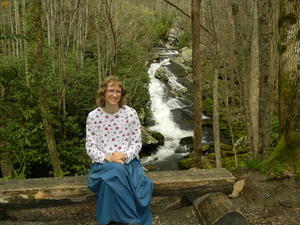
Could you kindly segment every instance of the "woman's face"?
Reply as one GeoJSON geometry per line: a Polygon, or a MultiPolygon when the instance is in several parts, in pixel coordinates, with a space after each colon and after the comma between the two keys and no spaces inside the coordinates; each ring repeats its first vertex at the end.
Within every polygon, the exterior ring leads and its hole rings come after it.
{"type": "Polygon", "coordinates": [[[106,89],[105,96],[105,105],[118,105],[122,95],[122,90],[119,85],[118,83],[110,82],[107,87],[106,89]]]}

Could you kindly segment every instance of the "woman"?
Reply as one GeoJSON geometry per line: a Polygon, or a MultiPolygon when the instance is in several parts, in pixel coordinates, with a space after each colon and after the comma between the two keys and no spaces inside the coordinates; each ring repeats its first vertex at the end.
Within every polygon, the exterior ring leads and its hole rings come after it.
{"type": "Polygon", "coordinates": [[[136,111],[125,104],[125,97],[126,93],[121,82],[114,76],[109,76],[102,84],[97,93],[97,103],[99,107],[89,113],[86,126],[86,150],[92,161],[88,179],[88,186],[96,195],[96,215],[97,221],[101,224],[125,224],[152,225],[152,216],[150,207],[153,185],[152,181],[144,175],[144,172],[139,160],[139,152],[142,146],[141,137],[141,126],[136,111]]]}

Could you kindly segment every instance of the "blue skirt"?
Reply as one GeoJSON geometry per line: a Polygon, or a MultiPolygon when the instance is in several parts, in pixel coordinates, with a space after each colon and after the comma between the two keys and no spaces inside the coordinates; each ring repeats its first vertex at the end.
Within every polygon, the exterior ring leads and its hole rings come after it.
{"type": "Polygon", "coordinates": [[[107,224],[112,221],[123,223],[131,223],[139,225],[152,225],[151,200],[153,188],[153,183],[149,178],[144,175],[144,171],[139,160],[135,158],[128,164],[122,164],[114,162],[94,163],[91,166],[88,177],[88,186],[96,195],[96,219],[101,224],[107,224]]]}

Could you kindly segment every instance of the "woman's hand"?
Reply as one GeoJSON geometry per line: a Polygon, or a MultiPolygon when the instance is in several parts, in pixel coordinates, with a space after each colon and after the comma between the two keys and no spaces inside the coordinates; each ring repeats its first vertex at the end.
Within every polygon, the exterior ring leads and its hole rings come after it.
{"type": "Polygon", "coordinates": [[[113,152],[112,155],[107,155],[105,156],[105,160],[109,162],[117,162],[123,164],[124,164],[126,159],[127,159],[127,154],[120,152],[113,152]]]}
{"type": "Polygon", "coordinates": [[[127,154],[122,152],[113,152],[112,155],[114,157],[117,159],[120,159],[124,161],[128,158],[127,154]]]}

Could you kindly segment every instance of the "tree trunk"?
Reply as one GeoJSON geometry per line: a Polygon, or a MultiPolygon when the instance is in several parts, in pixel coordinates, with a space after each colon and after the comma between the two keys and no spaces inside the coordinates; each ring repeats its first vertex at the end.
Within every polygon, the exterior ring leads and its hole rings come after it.
{"type": "Polygon", "coordinates": [[[259,57],[259,48],[258,23],[258,19],[257,0],[253,0],[253,4],[252,35],[251,42],[250,65],[250,72],[249,76],[248,83],[249,88],[247,88],[248,94],[248,105],[247,107],[249,111],[250,119],[250,126],[248,132],[249,132],[248,139],[249,140],[252,157],[256,158],[258,154],[259,142],[259,138],[258,134],[259,130],[258,124],[259,102],[259,78],[260,74],[259,68],[260,64],[259,57]]]}
{"type": "MultiPolygon", "coordinates": [[[[25,71],[24,71],[25,73],[26,83],[29,87],[29,79],[28,66],[28,62],[27,53],[28,45],[27,40],[23,40],[23,47],[24,63],[25,71]]],[[[26,23],[24,17],[25,19],[26,11],[26,0],[22,0],[22,14],[23,18],[22,23],[23,30],[22,31],[25,36],[26,33],[26,23]]]]}
{"type": "MultiPolygon", "coordinates": [[[[240,101],[243,114],[244,120],[242,124],[245,124],[247,138],[248,142],[248,146],[252,146],[251,142],[252,140],[251,127],[250,120],[250,113],[248,105],[248,86],[249,66],[250,56],[251,34],[251,29],[248,29],[251,25],[252,20],[249,18],[252,18],[252,15],[247,4],[250,4],[248,0],[243,0],[238,3],[235,1],[231,1],[231,13],[233,21],[234,31],[234,42],[233,44],[234,48],[235,61],[233,61],[235,73],[240,81],[240,85],[241,89],[240,94],[240,101]]],[[[233,79],[230,80],[234,81],[233,79]]]]}
{"type": "Polygon", "coordinates": [[[218,86],[219,72],[217,66],[219,65],[215,65],[215,68],[213,82],[213,132],[214,142],[214,146],[216,161],[216,167],[218,168],[222,167],[221,158],[220,139],[220,131],[219,112],[219,100],[218,102],[219,96],[219,92],[218,94],[219,89],[218,86]]]}
{"type": "Polygon", "coordinates": [[[202,165],[201,161],[202,153],[201,145],[202,129],[202,105],[201,82],[201,77],[200,58],[201,54],[200,49],[200,10],[201,0],[192,0],[192,50],[193,48],[192,57],[193,72],[194,92],[194,147],[193,154],[195,165],[200,168],[202,165]]]}
{"type": "Polygon", "coordinates": [[[31,12],[34,17],[33,22],[35,30],[35,35],[34,33],[35,41],[34,39],[35,45],[35,53],[34,72],[36,76],[36,84],[38,92],[39,98],[39,104],[41,112],[42,122],[43,120],[44,129],[51,160],[52,165],[54,173],[54,176],[62,176],[63,172],[61,166],[56,147],[56,143],[54,135],[53,129],[50,118],[50,111],[46,96],[45,95],[44,89],[39,82],[43,80],[42,78],[43,70],[43,39],[44,39],[42,23],[42,10],[41,1],[37,0],[33,0],[32,5],[32,12],[31,12]]]}
{"type": "Polygon", "coordinates": [[[259,94],[260,92],[259,103],[259,153],[258,157],[262,158],[265,154],[266,156],[269,152],[270,140],[270,123],[272,115],[271,106],[272,100],[272,96],[274,96],[274,78],[276,75],[277,70],[272,69],[277,67],[271,62],[276,62],[276,55],[272,54],[272,52],[275,52],[277,48],[274,46],[272,41],[277,34],[275,28],[273,24],[277,22],[275,17],[276,15],[276,11],[274,5],[278,7],[277,0],[269,1],[271,0],[259,0],[258,3],[258,13],[259,41],[259,59],[260,87],[259,94]]]}
{"type": "Polygon", "coordinates": [[[300,20],[300,1],[288,1],[280,0],[280,16],[279,20],[280,38],[281,42],[279,47],[280,55],[279,87],[279,109],[280,131],[280,141],[270,156],[266,161],[270,162],[274,160],[286,161],[290,166],[294,165],[296,170],[299,172],[300,152],[300,69],[300,60],[299,56],[300,42],[299,34],[300,20]]]}

